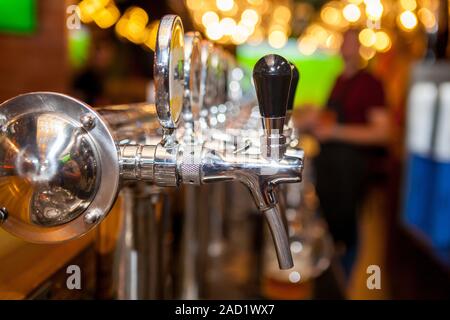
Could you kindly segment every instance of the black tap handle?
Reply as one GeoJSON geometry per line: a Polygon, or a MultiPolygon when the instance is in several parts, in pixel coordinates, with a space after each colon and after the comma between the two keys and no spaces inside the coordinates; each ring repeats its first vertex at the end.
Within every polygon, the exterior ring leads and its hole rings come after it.
{"type": "Polygon", "coordinates": [[[261,115],[265,118],[274,118],[285,117],[286,113],[292,74],[291,64],[284,58],[275,54],[270,54],[261,58],[256,64],[253,70],[253,77],[261,115]]]}
{"type": "Polygon", "coordinates": [[[289,97],[287,107],[288,112],[293,110],[294,102],[295,95],[299,80],[299,72],[297,67],[292,63],[291,62],[292,70],[292,78],[290,88],[289,97]]]}

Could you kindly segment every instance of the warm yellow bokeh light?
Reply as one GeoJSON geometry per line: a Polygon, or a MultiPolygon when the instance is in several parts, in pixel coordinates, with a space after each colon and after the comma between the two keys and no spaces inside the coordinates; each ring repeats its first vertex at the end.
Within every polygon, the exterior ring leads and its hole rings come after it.
{"type": "Polygon", "coordinates": [[[149,19],[148,14],[142,8],[136,7],[131,7],[131,8],[127,10],[125,14],[129,19],[131,21],[135,24],[140,26],[143,27],[148,23],[149,19]]]}
{"type": "Polygon", "coordinates": [[[234,44],[236,44],[236,45],[244,43],[248,38],[250,34],[249,34],[248,30],[243,24],[239,23],[236,27],[234,32],[231,37],[234,44]]]}
{"type": "Polygon", "coordinates": [[[118,8],[114,5],[110,5],[98,11],[94,16],[94,20],[97,25],[101,28],[105,29],[110,27],[114,25],[118,20],[120,16],[120,12],[118,8]]]}
{"type": "Polygon", "coordinates": [[[227,17],[225,18],[223,18],[220,22],[220,27],[222,28],[223,34],[224,35],[230,35],[234,34],[236,26],[236,23],[234,19],[227,17]]]}
{"type": "Polygon", "coordinates": [[[209,39],[214,40],[219,40],[223,35],[223,31],[220,25],[221,24],[217,22],[209,25],[206,29],[206,34],[209,39]]]}
{"type": "Polygon", "coordinates": [[[417,25],[418,21],[416,16],[413,12],[409,11],[405,11],[400,14],[398,21],[401,28],[408,31],[414,29],[417,25]]]}
{"type": "Polygon", "coordinates": [[[343,38],[341,34],[339,33],[333,33],[328,36],[325,41],[325,46],[329,49],[333,51],[335,51],[339,50],[342,44],[343,40],[343,38]]]}
{"type": "Polygon", "coordinates": [[[149,25],[146,31],[146,38],[144,42],[145,45],[153,51],[155,51],[156,46],[157,34],[158,29],[159,25],[159,20],[156,20],[149,25]]]}
{"type": "Polygon", "coordinates": [[[384,9],[382,3],[378,0],[367,0],[365,1],[366,5],[366,9],[365,11],[368,18],[376,21],[381,19],[383,12],[384,9]]]}
{"type": "Polygon", "coordinates": [[[93,21],[94,19],[94,15],[108,4],[109,1],[99,0],[82,0],[78,5],[78,6],[80,10],[80,17],[81,21],[85,23],[89,23],[93,21]]]}
{"type": "Polygon", "coordinates": [[[329,6],[325,6],[327,7],[323,8],[320,15],[323,21],[330,25],[339,25],[341,21],[341,14],[340,10],[334,7],[329,6]]]}
{"type": "Polygon", "coordinates": [[[361,16],[361,12],[358,6],[354,4],[349,4],[345,6],[343,10],[343,15],[346,20],[350,22],[355,22],[359,20],[361,16]]]}
{"type": "Polygon", "coordinates": [[[282,5],[276,7],[273,13],[273,17],[275,21],[288,23],[291,18],[291,13],[290,9],[286,6],[282,5]]]}
{"type": "Polygon", "coordinates": [[[246,24],[242,21],[238,24],[240,32],[241,32],[246,36],[244,37],[249,37],[254,31],[255,30],[255,26],[253,25],[246,24]]]}
{"type": "Polygon", "coordinates": [[[314,54],[318,47],[318,44],[315,38],[311,36],[305,36],[298,41],[298,49],[301,54],[307,56],[314,54]]]}
{"type": "Polygon", "coordinates": [[[311,35],[313,37],[318,41],[316,42],[325,42],[329,35],[329,33],[325,28],[318,24],[312,24],[307,30],[307,34],[311,35]]]}
{"type": "Polygon", "coordinates": [[[378,31],[375,35],[376,35],[376,40],[374,44],[374,48],[378,51],[380,52],[384,52],[388,51],[391,47],[392,44],[389,36],[386,32],[382,31],[378,31]]]}
{"type": "Polygon", "coordinates": [[[234,0],[216,0],[216,5],[219,10],[224,11],[224,12],[229,11],[233,8],[234,4],[234,0]]]}
{"type": "Polygon", "coordinates": [[[257,28],[248,40],[248,44],[255,46],[260,44],[263,42],[264,38],[264,33],[262,29],[263,28],[257,28]]]}
{"type": "Polygon", "coordinates": [[[361,46],[359,50],[360,55],[364,60],[368,60],[372,59],[375,55],[376,54],[376,50],[370,47],[362,46],[361,46]]]}
{"type": "Polygon", "coordinates": [[[197,10],[201,9],[201,8],[204,4],[202,0],[186,0],[186,6],[191,10],[197,10]]]}
{"type": "Polygon", "coordinates": [[[400,4],[404,10],[413,11],[417,8],[417,4],[416,0],[400,0],[400,4]]]}
{"type": "Polygon", "coordinates": [[[259,20],[259,16],[257,12],[253,9],[245,9],[241,15],[241,19],[244,24],[255,25],[257,24],[259,20]]]}
{"type": "Polygon", "coordinates": [[[376,41],[376,36],[375,32],[372,29],[366,28],[359,33],[359,40],[362,45],[366,47],[370,47],[374,45],[376,41]]]}
{"type": "Polygon", "coordinates": [[[285,32],[279,30],[275,30],[271,32],[270,33],[268,37],[268,42],[270,46],[276,49],[278,49],[282,48],[286,45],[287,41],[287,36],[285,32]]]}
{"type": "Polygon", "coordinates": [[[219,21],[219,17],[216,12],[210,11],[206,11],[202,16],[202,22],[205,27],[207,27],[212,24],[214,23],[218,23],[219,21]]]}
{"type": "Polygon", "coordinates": [[[429,9],[425,8],[421,8],[418,12],[418,16],[421,22],[427,30],[430,30],[436,27],[436,19],[434,15],[429,9]]]}
{"type": "Polygon", "coordinates": [[[129,20],[128,24],[127,25],[127,29],[126,33],[129,40],[137,44],[142,44],[145,40],[145,25],[143,25],[134,20],[129,20]]]}

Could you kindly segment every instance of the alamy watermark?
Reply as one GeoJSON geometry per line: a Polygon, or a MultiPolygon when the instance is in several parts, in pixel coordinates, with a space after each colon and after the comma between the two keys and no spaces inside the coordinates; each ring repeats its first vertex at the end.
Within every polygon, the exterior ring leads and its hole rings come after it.
{"type": "Polygon", "coordinates": [[[67,13],[66,26],[69,30],[77,30],[81,29],[81,20],[80,15],[81,17],[81,11],[78,5],[71,5],[67,7],[66,12],[67,13]]]}
{"type": "Polygon", "coordinates": [[[366,285],[369,290],[380,290],[381,288],[381,268],[377,265],[369,265],[366,270],[366,273],[369,275],[366,281],[366,285]]]}
{"type": "Polygon", "coordinates": [[[72,290],[81,290],[81,270],[79,266],[77,265],[69,265],[66,269],[66,273],[69,274],[66,281],[66,285],[67,289],[72,290]]]}

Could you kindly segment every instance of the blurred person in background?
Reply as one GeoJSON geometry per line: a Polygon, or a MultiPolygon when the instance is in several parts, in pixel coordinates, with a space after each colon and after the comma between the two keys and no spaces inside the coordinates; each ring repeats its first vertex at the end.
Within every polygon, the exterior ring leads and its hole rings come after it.
{"type": "Polygon", "coordinates": [[[341,53],[344,63],[344,70],[336,80],[326,107],[321,111],[308,111],[301,123],[297,123],[300,128],[313,134],[320,143],[320,154],[315,158],[316,186],[322,212],[328,223],[338,251],[342,253],[342,260],[346,277],[350,273],[356,253],[358,240],[357,229],[357,218],[363,201],[371,187],[384,181],[384,168],[387,142],[389,137],[389,125],[388,114],[385,104],[385,95],[382,83],[362,67],[362,62],[359,52],[360,45],[358,37],[360,30],[350,29],[344,35],[341,53]]]}
{"type": "Polygon", "coordinates": [[[106,93],[106,83],[111,76],[111,72],[116,54],[116,49],[113,41],[107,38],[101,38],[91,42],[89,49],[89,58],[86,66],[74,78],[73,83],[74,95],[79,99],[93,106],[105,105],[110,103],[108,96],[106,93]]]}

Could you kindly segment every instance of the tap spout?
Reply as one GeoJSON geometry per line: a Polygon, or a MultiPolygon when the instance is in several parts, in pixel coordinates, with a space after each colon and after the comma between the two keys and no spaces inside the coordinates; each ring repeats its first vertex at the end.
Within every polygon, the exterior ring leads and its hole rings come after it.
{"type": "Polygon", "coordinates": [[[289,269],[294,266],[293,261],[292,255],[290,249],[290,245],[288,235],[285,228],[282,218],[277,206],[276,206],[263,212],[269,227],[273,240],[277,256],[280,269],[289,269]]]}

